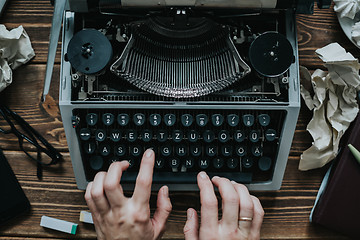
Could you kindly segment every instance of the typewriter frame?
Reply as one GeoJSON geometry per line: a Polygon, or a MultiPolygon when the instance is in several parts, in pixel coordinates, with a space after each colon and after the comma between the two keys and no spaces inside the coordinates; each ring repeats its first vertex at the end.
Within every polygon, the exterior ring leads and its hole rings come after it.
{"type": "MultiPolygon", "coordinates": [[[[68,44],[74,33],[74,13],[69,11],[64,12],[63,25],[60,76],[59,103],[62,119],[65,131],[77,185],[79,189],[85,189],[88,183],[86,179],[85,172],[81,156],[79,143],[75,128],[72,125],[72,113],[74,109],[85,109],[100,108],[104,109],[121,108],[143,108],[151,109],[156,108],[171,109],[175,107],[178,109],[210,109],[214,108],[233,109],[251,109],[256,108],[256,110],[284,110],[287,112],[284,123],[282,133],[280,137],[278,153],[272,181],[246,184],[249,190],[276,190],[280,189],[288,158],[297,121],[300,108],[300,92],[297,37],[296,29],[295,12],[293,9],[288,9],[285,14],[286,26],[286,36],[293,48],[293,53],[295,57],[295,62],[289,67],[289,89],[288,91],[289,101],[285,103],[272,103],[240,102],[236,103],[232,102],[227,102],[215,104],[210,104],[206,102],[183,102],[179,101],[169,102],[150,102],[145,104],[128,102],[124,103],[119,101],[107,102],[76,102],[71,100],[71,93],[72,79],[70,73],[71,66],[69,62],[65,61],[65,55],[68,44]]],[[[167,184],[170,190],[181,191],[197,191],[199,187],[195,184],[167,184]]],[[[134,184],[123,184],[124,190],[133,190],[134,184]]],[[[152,184],[152,190],[157,190],[164,184],[152,184]]]]}

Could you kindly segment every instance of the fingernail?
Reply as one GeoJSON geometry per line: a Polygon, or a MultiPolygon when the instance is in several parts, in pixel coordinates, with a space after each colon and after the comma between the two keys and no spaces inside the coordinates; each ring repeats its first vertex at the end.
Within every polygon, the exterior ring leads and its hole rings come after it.
{"type": "Polygon", "coordinates": [[[153,150],[151,149],[147,149],[145,155],[148,159],[149,158],[152,156],[153,152],[153,150]]]}
{"type": "Polygon", "coordinates": [[[215,176],[211,179],[219,179],[221,177],[217,176],[215,176]]]}
{"type": "Polygon", "coordinates": [[[163,192],[164,196],[168,198],[169,194],[168,187],[166,186],[163,187],[163,192]]]}
{"type": "Polygon", "coordinates": [[[206,179],[207,178],[207,174],[206,173],[202,171],[203,172],[199,172],[201,173],[199,174],[202,179],[206,179]]]}
{"type": "Polygon", "coordinates": [[[191,219],[192,218],[194,214],[192,210],[190,209],[188,209],[187,212],[187,219],[191,219]]]}

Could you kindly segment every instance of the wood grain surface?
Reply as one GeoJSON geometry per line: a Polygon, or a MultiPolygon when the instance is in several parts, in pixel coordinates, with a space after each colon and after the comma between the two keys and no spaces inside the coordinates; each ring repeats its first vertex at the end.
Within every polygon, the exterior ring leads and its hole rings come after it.
{"type": "MultiPolygon", "coordinates": [[[[88,209],[83,197],[85,192],[77,189],[69,155],[64,131],[61,120],[58,104],[58,96],[60,53],[60,48],[58,48],[51,90],[44,105],[39,102],[43,86],[50,28],[53,9],[49,0],[11,0],[0,20],[9,29],[23,25],[31,39],[36,55],[34,59],[14,72],[14,81],[5,91],[0,94],[0,102],[6,104],[20,115],[45,137],[48,141],[61,151],[65,160],[58,166],[45,169],[43,180],[39,181],[36,176],[36,165],[27,158],[23,152],[19,150],[17,138],[11,135],[0,134],[0,147],[5,150],[5,154],[31,203],[31,211],[23,216],[17,218],[0,227],[0,239],[67,239],[71,238],[84,239],[92,239],[96,237],[93,225],[79,223],[79,211],[88,209]],[[58,218],[80,224],[75,236],[39,227],[41,215],[58,218]]],[[[303,172],[297,170],[300,154],[311,145],[311,137],[306,131],[306,126],[313,114],[302,106],[281,190],[268,192],[252,192],[260,199],[266,213],[263,224],[261,238],[266,239],[348,239],[340,234],[316,225],[309,223],[309,215],[326,168],[303,172]]],[[[345,37],[339,25],[333,9],[320,10],[316,8],[314,15],[297,15],[298,40],[300,59],[300,64],[311,70],[318,68],[324,69],[322,63],[315,54],[315,50],[332,42],[338,42],[356,57],[360,57],[360,51],[345,37]]],[[[183,239],[182,230],[186,220],[186,209],[191,206],[199,211],[200,207],[198,193],[188,192],[173,192],[169,194],[172,200],[173,208],[168,224],[164,239],[183,239]]],[[[151,200],[152,213],[154,210],[156,193],[153,193],[151,200]]],[[[4,124],[0,119],[0,127],[4,124]]],[[[30,151],[32,146],[26,146],[30,151]]]]}

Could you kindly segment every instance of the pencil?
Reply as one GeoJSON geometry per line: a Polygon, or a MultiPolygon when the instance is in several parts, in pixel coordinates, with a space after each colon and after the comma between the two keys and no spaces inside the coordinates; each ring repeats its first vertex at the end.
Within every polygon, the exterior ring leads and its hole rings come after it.
{"type": "Polygon", "coordinates": [[[359,163],[360,165],[360,153],[355,147],[350,144],[348,144],[348,146],[350,150],[355,158],[359,163]]]}

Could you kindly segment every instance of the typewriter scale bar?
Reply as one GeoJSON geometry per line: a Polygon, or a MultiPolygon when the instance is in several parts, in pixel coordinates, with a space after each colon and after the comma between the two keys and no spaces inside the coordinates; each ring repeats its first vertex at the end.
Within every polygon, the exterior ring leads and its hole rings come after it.
{"type": "Polygon", "coordinates": [[[298,71],[298,61],[294,14],[293,10],[264,10],[258,15],[247,15],[221,19],[213,18],[229,28],[230,38],[240,56],[251,69],[251,73],[242,76],[232,84],[220,90],[199,97],[175,98],[157,95],[138,88],[124,78],[110,71],[110,65],[122,56],[130,37],[126,31],[127,24],[134,22],[137,18],[109,14],[105,15],[66,11],[64,20],[59,105],[78,188],[85,189],[88,182],[92,180],[97,172],[107,170],[112,161],[129,160],[131,166],[122,176],[123,188],[132,191],[143,152],[148,148],[153,148],[156,154],[153,189],[155,190],[165,184],[171,189],[180,191],[197,190],[196,177],[199,171],[205,171],[211,176],[223,176],[235,181],[244,183],[252,190],[275,190],[280,188],[285,169],[300,106],[298,71]],[[66,59],[69,43],[74,35],[84,29],[96,29],[105,34],[111,43],[113,52],[113,57],[109,65],[95,75],[78,72],[66,59]],[[265,32],[277,32],[285,36],[291,45],[295,61],[284,73],[274,77],[263,76],[255,71],[249,60],[248,52],[252,41],[265,32]]]}

